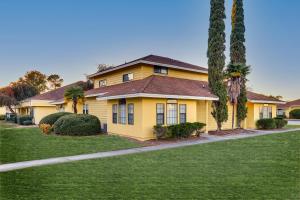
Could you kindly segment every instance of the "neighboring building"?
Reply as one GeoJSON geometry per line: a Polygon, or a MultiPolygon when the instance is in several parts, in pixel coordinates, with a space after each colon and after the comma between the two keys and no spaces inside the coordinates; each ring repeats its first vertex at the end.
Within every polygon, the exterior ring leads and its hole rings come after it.
{"type": "MultiPolygon", "coordinates": [[[[42,118],[48,115],[53,113],[65,111],[66,112],[73,112],[72,103],[71,101],[66,101],[64,98],[64,93],[66,89],[80,84],[84,82],[80,81],[75,83],[61,87],[57,89],[41,94],[35,96],[22,101],[20,105],[16,106],[16,110],[17,114],[24,115],[29,115],[33,116],[33,120],[35,124],[38,124],[42,118]]],[[[82,107],[82,102],[79,102],[78,107],[78,113],[82,113],[83,105],[82,107]]]]}
{"type": "Polygon", "coordinates": [[[287,102],[286,104],[278,106],[277,113],[279,115],[289,117],[289,113],[293,110],[296,109],[300,109],[300,99],[298,99],[296,100],[287,102]]]}
{"type": "Polygon", "coordinates": [[[0,115],[5,115],[6,113],[6,107],[0,107],[0,115]]]}
{"type": "MultiPolygon", "coordinates": [[[[206,68],[201,67],[172,59],[164,57],[151,55],[114,67],[105,69],[89,76],[94,83],[94,89],[90,90],[85,93],[86,97],[85,103],[89,110],[89,114],[96,115],[100,120],[104,128],[110,133],[128,136],[141,140],[145,140],[154,138],[153,131],[153,126],[157,124],[168,125],[185,122],[201,122],[206,123],[205,131],[216,130],[217,126],[215,121],[211,114],[212,110],[212,102],[219,99],[215,95],[211,94],[208,84],[208,72],[206,68]]],[[[256,119],[276,117],[276,105],[285,102],[259,94],[248,92],[248,117],[243,124],[243,128],[255,128],[256,119]]],[[[228,121],[222,125],[224,129],[231,129],[231,120],[232,106],[228,103],[229,116],[228,121]]]]}

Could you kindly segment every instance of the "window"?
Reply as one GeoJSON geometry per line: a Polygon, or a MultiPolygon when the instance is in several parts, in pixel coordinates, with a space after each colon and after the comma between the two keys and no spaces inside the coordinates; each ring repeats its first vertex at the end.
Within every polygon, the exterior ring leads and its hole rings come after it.
{"type": "Polygon", "coordinates": [[[115,125],[117,122],[118,117],[117,110],[117,104],[113,104],[112,107],[112,121],[115,125]]]}
{"type": "Polygon", "coordinates": [[[177,124],[177,104],[172,103],[168,103],[170,104],[167,104],[167,124],[170,125],[177,124]]]}
{"type": "Polygon", "coordinates": [[[127,82],[128,81],[133,80],[133,73],[127,73],[129,74],[124,74],[123,77],[123,82],[127,82]]]}
{"type": "Polygon", "coordinates": [[[88,104],[84,104],[83,107],[83,114],[89,114],[88,108],[88,104]]]}
{"type": "Polygon", "coordinates": [[[121,99],[119,102],[119,123],[122,124],[126,124],[126,103],[125,99],[121,99]]]}
{"type": "Polygon", "coordinates": [[[167,67],[155,66],[154,67],[154,73],[164,74],[168,74],[168,68],[167,67]]]}
{"type": "Polygon", "coordinates": [[[156,105],[156,124],[159,125],[163,125],[164,123],[164,104],[159,103],[159,104],[156,105]]]}
{"type": "Polygon", "coordinates": [[[180,117],[180,123],[186,123],[186,104],[180,104],[179,107],[179,116],[180,114],[179,119],[180,117]]]}
{"type": "Polygon", "coordinates": [[[130,103],[129,105],[128,103],[128,124],[133,125],[134,123],[134,104],[130,103]]]}
{"type": "Polygon", "coordinates": [[[259,118],[261,119],[272,118],[272,107],[270,106],[261,106],[260,109],[259,118]]]}
{"type": "Polygon", "coordinates": [[[99,87],[103,87],[107,85],[107,81],[105,80],[100,80],[99,83],[99,87]]]}

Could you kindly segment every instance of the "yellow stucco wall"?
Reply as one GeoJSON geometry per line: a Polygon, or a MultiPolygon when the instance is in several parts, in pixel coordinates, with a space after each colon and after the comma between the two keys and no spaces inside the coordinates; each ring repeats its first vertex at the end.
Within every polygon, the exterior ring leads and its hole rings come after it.
{"type": "Polygon", "coordinates": [[[100,100],[102,101],[96,100],[96,97],[92,97],[94,98],[87,98],[86,97],[85,102],[88,106],[89,110],[89,114],[93,115],[98,117],[101,123],[102,128],[103,128],[103,124],[106,124],[107,122],[107,109],[108,111],[107,101],[105,100],[100,100]]]}
{"type": "Polygon", "coordinates": [[[0,115],[2,115],[6,114],[6,107],[0,107],[0,115]]]}
{"type": "MultiPolygon", "coordinates": [[[[140,64],[139,64],[123,69],[122,69],[115,71],[102,75],[96,76],[98,77],[93,78],[94,83],[94,87],[97,88],[99,87],[99,81],[102,80],[106,80],[107,84],[107,86],[123,83],[123,74],[132,73],[133,73],[133,80],[137,80],[145,78],[154,74],[154,69],[152,65],[140,64]]],[[[168,71],[168,75],[163,75],[161,76],[166,76],[180,78],[186,78],[194,80],[204,81],[208,81],[208,76],[209,75],[196,72],[195,72],[180,70],[169,68],[168,71]]],[[[162,75],[160,74],[155,74],[158,75],[162,75]]]]}
{"type": "Polygon", "coordinates": [[[247,128],[251,129],[255,129],[256,127],[256,121],[260,119],[260,115],[259,117],[260,112],[260,108],[263,106],[271,106],[272,108],[272,116],[273,118],[276,117],[277,106],[276,104],[272,104],[254,103],[248,102],[247,105],[248,109],[247,118],[247,128]]]}
{"type": "MultiPolygon", "coordinates": [[[[118,100],[109,100],[107,103],[107,109],[108,107],[107,116],[108,132],[110,133],[128,136],[138,139],[143,140],[154,139],[153,131],[153,127],[156,123],[156,104],[161,103],[165,104],[165,126],[166,124],[166,116],[167,118],[166,109],[166,105],[168,101],[167,99],[149,98],[133,98],[129,99],[126,99],[126,104],[134,103],[134,125],[122,124],[112,124],[112,104],[118,104],[118,100]]],[[[195,122],[203,116],[205,121],[205,113],[200,114],[200,109],[197,109],[197,100],[178,100],[175,102],[179,105],[180,104],[187,104],[187,122],[195,122]]],[[[179,107],[178,112],[177,118],[179,123],[179,107]]],[[[205,123],[202,119],[199,121],[205,123]]]]}
{"type": "Polygon", "coordinates": [[[55,106],[50,106],[52,107],[48,106],[50,107],[33,107],[34,111],[34,123],[37,124],[39,123],[42,118],[50,114],[56,113],[57,111],[55,106]]]}

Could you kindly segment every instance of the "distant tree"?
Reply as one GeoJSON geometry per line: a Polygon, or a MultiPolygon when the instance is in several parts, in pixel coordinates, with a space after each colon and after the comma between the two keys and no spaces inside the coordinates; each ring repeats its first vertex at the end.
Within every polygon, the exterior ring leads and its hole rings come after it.
{"type": "Polygon", "coordinates": [[[278,100],[282,100],[283,98],[283,96],[279,95],[275,96],[271,95],[268,96],[274,98],[278,100]]]}
{"type": "Polygon", "coordinates": [[[84,98],[84,89],[83,91],[82,87],[78,86],[73,86],[75,87],[71,87],[66,90],[64,94],[65,99],[70,100],[72,100],[73,104],[73,109],[75,114],[77,114],[77,106],[78,102],[81,98],[82,101],[84,98]]]}
{"type": "Polygon", "coordinates": [[[46,90],[47,88],[47,77],[46,75],[41,73],[42,72],[37,71],[33,70],[35,71],[30,71],[25,74],[24,77],[20,78],[19,81],[20,82],[24,82],[28,84],[37,88],[38,92],[40,93],[46,90]]]}
{"type": "Polygon", "coordinates": [[[98,64],[97,70],[98,72],[103,71],[111,67],[113,67],[113,65],[105,64],[98,64]]]}
{"type": "Polygon", "coordinates": [[[224,0],[211,0],[210,3],[211,6],[210,13],[209,36],[208,41],[208,49],[207,53],[208,61],[209,86],[214,94],[220,99],[212,103],[212,107],[213,109],[212,114],[217,123],[218,130],[221,130],[223,122],[227,121],[228,117],[227,98],[227,91],[226,86],[224,82],[224,78],[225,56],[224,52],[225,50],[225,25],[224,21],[225,17],[225,11],[224,0]]]}
{"type": "Polygon", "coordinates": [[[21,101],[28,98],[32,97],[38,94],[40,94],[39,93],[36,87],[33,86],[23,82],[14,82],[16,83],[11,83],[11,87],[14,93],[14,96],[17,101],[21,101]]]}
{"type": "Polygon", "coordinates": [[[18,104],[18,102],[15,98],[14,96],[14,92],[12,88],[9,86],[5,87],[0,89],[0,107],[1,107],[5,106],[9,108],[9,109],[12,113],[16,113],[15,112],[12,108],[12,106],[14,106],[18,104]]]}
{"type": "MultiPolygon", "coordinates": [[[[244,44],[245,42],[245,32],[244,17],[243,0],[233,0],[232,13],[231,17],[232,21],[232,28],[230,40],[230,58],[231,62],[230,63],[234,65],[246,66],[246,48],[244,44]]],[[[241,127],[241,123],[247,116],[247,91],[246,86],[247,78],[245,77],[241,77],[240,89],[238,98],[237,99],[237,124],[239,128],[241,127]]],[[[250,73],[246,74],[247,75],[250,73]]]]}
{"type": "Polygon", "coordinates": [[[59,75],[55,74],[51,74],[53,75],[49,75],[47,79],[48,83],[50,84],[50,88],[52,89],[56,89],[60,87],[61,87],[61,86],[63,82],[63,80],[59,75]]]}
{"type": "MultiPolygon", "coordinates": [[[[229,64],[227,67],[226,71],[226,75],[228,82],[228,93],[230,97],[230,104],[231,102],[233,108],[232,115],[232,129],[234,128],[235,118],[235,105],[238,104],[238,97],[245,94],[242,94],[240,93],[247,90],[242,90],[241,87],[243,87],[243,83],[247,81],[248,80],[244,80],[246,76],[250,73],[250,67],[242,64],[229,64]]],[[[242,113],[237,113],[237,115],[241,114],[242,113]]],[[[247,112],[247,107],[246,109],[246,114],[247,112]]],[[[240,122],[238,119],[238,123],[240,123],[240,122]]],[[[239,120],[240,118],[237,117],[239,120]]]]}

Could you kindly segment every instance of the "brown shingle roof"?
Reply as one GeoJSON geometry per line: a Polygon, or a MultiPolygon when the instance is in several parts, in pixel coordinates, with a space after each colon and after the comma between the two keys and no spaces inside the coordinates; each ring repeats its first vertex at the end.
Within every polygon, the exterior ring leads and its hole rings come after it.
{"type": "Polygon", "coordinates": [[[183,96],[200,97],[218,99],[215,95],[211,94],[210,90],[208,87],[208,83],[204,81],[200,81],[162,76],[153,75],[141,80],[132,81],[120,84],[93,89],[85,92],[85,96],[96,96],[98,95],[102,97],[117,96],[121,95],[138,94],[142,93],[145,94],[171,95],[183,96]]]}
{"type": "Polygon", "coordinates": [[[43,100],[54,101],[65,98],[64,97],[64,93],[66,89],[80,84],[84,83],[83,81],[79,81],[74,83],[58,88],[59,89],[52,90],[48,92],[37,95],[26,100],[43,100]]]}
{"type": "Polygon", "coordinates": [[[285,105],[281,105],[277,108],[282,109],[287,108],[293,106],[300,106],[300,99],[298,99],[296,100],[291,101],[287,102],[285,105]]]}
{"type": "Polygon", "coordinates": [[[119,65],[115,67],[111,67],[99,72],[89,75],[90,78],[93,77],[113,71],[119,69],[128,67],[138,63],[152,64],[155,65],[155,64],[172,68],[177,68],[190,71],[194,71],[198,72],[207,73],[208,71],[208,69],[204,67],[202,67],[188,63],[173,59],[166,57],[159,56],[155,55],[149,55],[144,57],[143,57],[129,62],[124,64],[119,65]]]}
{"type": "Polygon", "coordinates": [[[273,97],[268,96],[261,94],[256,93],[248,91],[247,93],[247,97],[249,101],[254,101],[271,102],[284,103],[286,102],[277,99],[273,97]]]}

